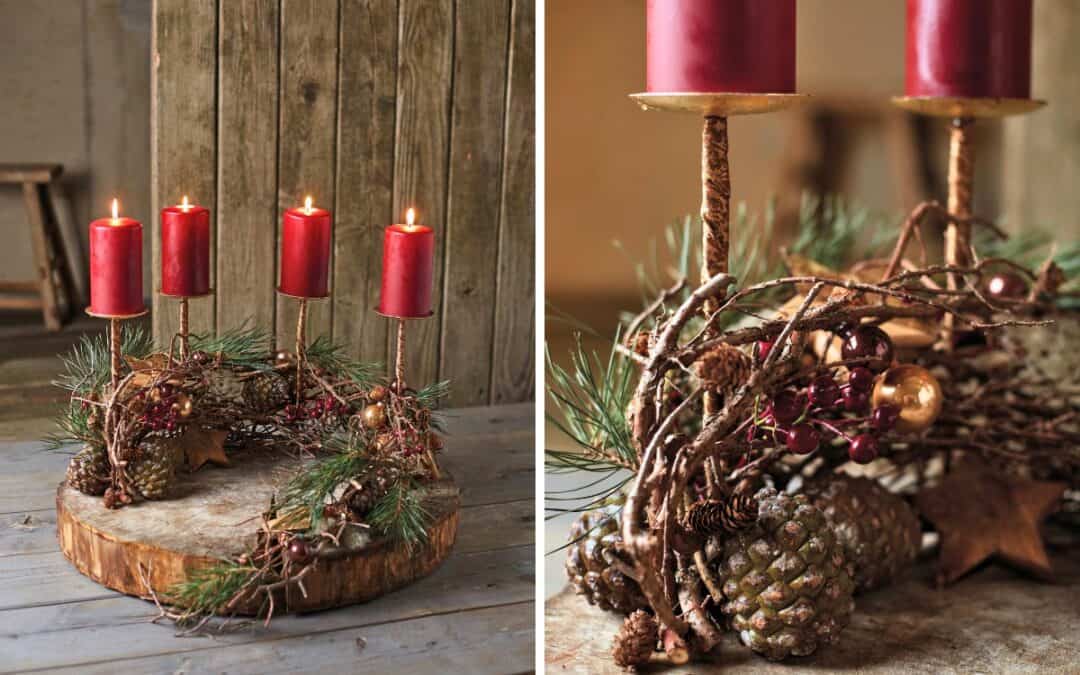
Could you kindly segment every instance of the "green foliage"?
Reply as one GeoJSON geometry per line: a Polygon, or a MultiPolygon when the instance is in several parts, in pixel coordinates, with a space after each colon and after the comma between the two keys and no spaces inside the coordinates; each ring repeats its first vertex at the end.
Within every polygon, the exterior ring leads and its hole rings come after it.
{"type": "Polygon", "coordinates": [[[833,269],[844,269],[859,259],[883,255],[896,237],[899,219],[886,217],[863,207],[855,206],[841,197],[833,195],[819,196],[804,193],[801,200],[797,235],[788,249],[833,269]]]}
{"type": "Polygon", "coordinates": [[[416,391],[415,397],[421,406],[431,409],[437,407],[439,401],[449,395],[450,391],[450,382],[445,380],[427,385],[416,391]]]}
{"type": "Polygon", "coordinates": [[[429,526],[431,522],[431,515],[423,505],[424,490],[407,479],[401,479],[391,485],[386,493],[375,504],[367,516],[368,524],[377,532],[392,541],[403,545],[409,549],[427,540],[429,526]]]}
{"type": "Polygon", "coordinates": [[[184,611],[176,623],[183,626],[213,614],[229,602],[259,570],[249,565],[243,565],[228,561],[222,561],[217,564],[209,567],[198,569],[190,573],[185,581],[176,584],[170,588],[168,595],[171,601],[184,611]]]}
{"type": "Polygon", "coordinates": [[[310,516],[310,526],[314,527],[321,518],[327,500],[341,485],[362,472],[369,463],[361,446],[357,446],[354,438],[346,440],[339,436],[326,444],[327,455],[306,466],[291,479],[282,490],[277,507],[278,513],[288,513],[306,508],[310,516]]]}
{"type": "Polygon", "coordinates": [[[348,355],[346,346],[336,343],[324,336],[319,336],[312,344],[307,347],[306,354],[309,361],[316,366],[323,368],[335,376],[347,377],[364,386],[373,384],[382,368],[380,364],[363,362],[348,355]]]}
{"type": "MultiPolygon", "coordinates": [[[[99,390],[110,381],[111,373],[111,356],[109,348],[107,331],[95,334],[83,336],[67,355],[61,357],[65,371],[53,384],[69,391],[74,395],[84,396],[99,390]]],[[[123,355],[143,359],[154,351],[151,336],[141,326],[127,322],[121,328],[121,347],[123,355]]]]}
{"type": "Polygon", "coordinates": [[[190,345],[192,350],[203,351],[209,354],[220,354],[224,363],[263,371],[271,367],[267,360],[267,356],[271,347],[271,339],[269,333],[261,328],[244,326],[227,330],[219,334],[191,334],[190,345]]]}
{"type": "Polygon", "coordinates": [[[571,370],[567,371],[552,358],[550,351],[546,351],[548,394],[560,415],[547,415],[550,421],[587,452],[583,454],[547,451],[547,465],[554,470],[608,471],[637,466],[637,455],[632,443],[630,427],[626,417],[626,409],[632,396],[637,377],[637,367],[613,348],[605,360],[596,353],[589,354],[583,349],[578,335],[575,347],[571,352],[571,370]]]}
{"type": "Polygon", "coordinates": [[[54,421],[56,428],[43,439],[46,451],[57,451],[72,443],[81,444],[102,445],[104,441],[100,433],[91,429],[89,420],[92,409],[85,408],[78,402],[72,401],[69,405],[61,409],[54,421]]]}

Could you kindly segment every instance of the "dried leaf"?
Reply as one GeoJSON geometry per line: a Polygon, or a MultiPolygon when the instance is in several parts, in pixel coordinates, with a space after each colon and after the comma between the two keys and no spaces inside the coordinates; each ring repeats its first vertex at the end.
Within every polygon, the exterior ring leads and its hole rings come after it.
{"type": "Polygon", "coordinates": [[[184,452],[191,471],[195,471],[208,461],[219,466],[228,466],[229,462],[225,452],[224,445],[228,432],[217,430],[208,430],[190,426],[177,441],[184,452]]]}
{"type": "Polygon", "coordinates": [[[136,372],[143,371],[160,371],[169,367],[169,359],[167,354],[159,353],[152,354],[144,359],[140,359],[127,355],[123,357],[131,369],[136,372]]]}

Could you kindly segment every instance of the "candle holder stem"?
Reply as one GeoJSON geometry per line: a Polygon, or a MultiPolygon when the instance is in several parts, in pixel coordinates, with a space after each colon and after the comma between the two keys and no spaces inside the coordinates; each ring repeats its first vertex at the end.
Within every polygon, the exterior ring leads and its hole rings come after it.
{"type": "Polygon", "coordinates": [[[183,361],[187,359],[189,352],[189,302],[187,297],[181,297],[179,309],[179,332],[180,340],[179,347],[180,359],[183,361]]]}
{"type": "MultiPolygon", "coordinates": [[[[702,200],[701,204],[703,256],[701,275],[702,285],[713,276],[728,271],[731,184],[728,157],[729,148],[727,118],[722,116],[705,115],[702,138],[702,162],[701,166],[702,200]]],[[[707,419],[719,408],[719,402],[715,393],[709,391],[704,398],[704,411],[707,419]]],[[[706,318],[714,312],[720,298],[711,298],[704,303],[703,310],[706,318]]],[[[707,333],[711,336],[715,332],[707,327],[707,333]]]]}
{"type": "MultiPolygon", "coordinates": [[[[950,146],[948,170],[948,195],[947,208],[949,213],[956,218],[966,220],[971,218],[974,169],[974,147],[971,130],[975,119],[968,117],[957,117],[951,121],[950,146]]],[[[945,260],[947,265],[960,267],[967,265],[970,248],[970,223],[950,221],[947,226],[945,236],[945,260]]],[[[944,319],[945,346],[951,350],[953,345],[954,317],[947,313],[944,319]]],[[[949,274],[947,280],[948,290],[956,290],[962,281],[957,274],[949,274]]]]}
{"type": "Polygon", "coordinates": [[[405,351],[406,347],[405,336],[405,320],[398,318],[397,323],[396,356],[394,388],[400,396],[405,390],[405,351]]]}
{"type": "Polygon", "coordinates": [[[296,401],[298,405],[302,402],[303,386],[303,377],[306,358],[306,331],[307,309],[307,298],[300,298],[296,334],[296,361],[297,365],[296,382],[296,401]]]}
{"type": "Polygon", "coordinates": [[[110,359],[110,375],[111,389],[114,395],[119,385],[120,378],[121,360],[121,342],[120,319],[116,318],[110,318],[109,337],[110,359]]]}

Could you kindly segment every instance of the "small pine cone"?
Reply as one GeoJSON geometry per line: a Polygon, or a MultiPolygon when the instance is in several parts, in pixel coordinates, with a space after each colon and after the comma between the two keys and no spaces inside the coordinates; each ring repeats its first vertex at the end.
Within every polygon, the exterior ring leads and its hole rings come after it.
{"type": "Polygon", "coordinates": [[[387,493],[390,488],[400,477],[400,469],[392,465],[377,465],[359,477],[357,481],[360,487],[349,496],[347,504],[355,517],[362,518],[366,516],[379,500],[387,493]]]}
{"type": "Polygon", "coordinates": [[[606,611],[615,611],[625,615],[648,604],[636,581],[623,574],[614,563],[619,556],[619,548],[622,542],[618,512],[618,501],[595,510],[586,512],[573,522],[570,529],[571,544],[568,549],[565,567],[570,582],[577,593],[584,596],[588,602],[606,611]]]}
{"type": "Polygon", "coordinates": [[[695,374],[704,382],[709,389],[725,397],[731,396],[749,377],[753,369],[753,361],[749,356],[737,348],[726,344],[721,344],[702,356],[694,365],[695,374]]]}
{"type": "Polygon", "coordinates": [[[622,668],[633,669],[648,662],[657,645],[659,628],[655,618],[647,612],[639,609],[635,611],[627,617],[614,639],[612,652],[615,663],[622,668]]]}
{"type": "Polygon", "coordinates": [[[726,501],[708,500],[692,504],[685,517],[683,524],[686,529],[701,535],[707,536],[737,532],[753,525],[757,519],[757,503],[752,494],[736,493],[726,501]]]}
{"type": "Polygon", "coordinates": [[[67,470],[67,480],[68,484],[84,494],[94,496],[103,495],[110,482],[111,467],[105,447],[97,445],[87,445],[74,456],[69,463],[67,470]]]}
{"type": "Polygon", "coordinates": [[[287,378],[275,372],[267,372],[249,379],[243,384],[242,395],[245,403],[258,412],[268,412],[280,408],[289,402],[292,391],[287,378]]]}

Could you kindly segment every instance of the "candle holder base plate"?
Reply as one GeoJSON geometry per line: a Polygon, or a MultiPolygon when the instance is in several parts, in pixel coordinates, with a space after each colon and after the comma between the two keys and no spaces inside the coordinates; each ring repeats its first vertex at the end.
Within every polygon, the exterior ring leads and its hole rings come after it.
{"type": "Polygon", "coordinates": [[[1029,113],[1045,106],[1046,101],[1035,99],[1003,98],[927,97],[914,97],[902,96],[891,98],[894,105],[909,111],[925,115],[950,118],[998,118],[1029,113]]]}
{"type": "Polygon", "coordinates": [[[305,296],[295,295],[284,291],[280,288],[275,288],[277,294],[298,300],[318,301],[325,300],[331,297],[331,293],[321,296],[305,296]]]}
{"type": "Polygon", "coordinates": [[[738,115],[758,114],[785,109],[805,102],[810,96],[803,94],[775,93],[716,93],[694,92],[646,92],[631,94],[630,98],[646,111],[663,111],[697,113],[702,115],[727,117],[738,115]]]}
{"type": "Polygon", "coordinates": [[[374,313],[382,317],[390,319],[407,320],[405,321],[429,318],[434,315],[434,310],[426,314],[414,316],[402,316],[384,313],[378,309],[373,309],[374,313]]]}
{"type": "Polygon", "coordinates": [[[212,288],[205,293],[193,295],[180,295],[165,293],[159,289],[157,293],[161,296],[178,300],[183,299],[195,299],[209,297],[215,294],[215,289],[212,288]]]}
{"type": "MultiPolygon", "coordinates": [[[[221,559],[235,559],[253,547],[258,523],[274,492],[296,467],[297,460],[284,455],[267,457],[267,450],[240,450],[229,456],[235,462],[231,468],[205,467],[196,474],[180,473],[169,499],[138,502],[122,509],[108,510],[100,497],[87,496],[61,482],[56,495],[58,540],[64,556],[83,574],[101,585],[126,594],[146,598],[149,594],[142,578],[145,574],[153,591],[166,602],[175,584],[189,579],[192,571],[219,563],[221,559]]],[[[444,471],[439,479],[430,483],[424,504],[432,517],[426,542],[410,550],[370,534],[366,528],[352,527],[327,553],[304,579],[306,597],[295,584],[281,593],[289,612],[306,612],[366,602],[429,575],[448,557],[455,540],[459,521],[460,495],[453,478],[444,471]]],[[[263,597],[238,610],[241,615],[256,614],[263,597]]]]}
{"type": "Polygon", "coordinates": [[[141,317],[149,314],[149,308],[145,308],[139,312],[128,314],[107,314],[94,312],[89,307],[84,310],[86,314],[92,317],[106,319],[117,319],[126,320],[141,317]]]}

